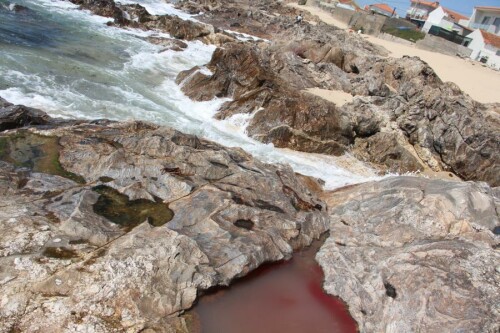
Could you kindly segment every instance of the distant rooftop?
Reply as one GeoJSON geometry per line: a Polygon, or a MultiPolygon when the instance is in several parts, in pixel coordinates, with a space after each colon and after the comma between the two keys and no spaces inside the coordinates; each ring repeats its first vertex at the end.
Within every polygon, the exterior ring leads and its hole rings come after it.
{"type": "Polygon", "coordinates": [[[435,8],[439,7],[440,3],[438,1],[432,2],[428,1],[416,0],[411,0],[411,3],[415,3],[420,4],[431,7],[435,8]]]}
{"type": "Polygon", "coordinates": [[[443,9],[454,22],[458,23],[461,19],[466,20],[467,20],[470,18],[457,12],[444,7],[442,7],[443,9]]]}
{"type": "Polygon", "coordinates": [[[473,8],[480,10],[496,11],[500,11],[500,7],[488,6],[477,6],[473,8]]]}
{"type": "Polygon", "coordinates": [[[481,29],[482,30],[480,30],[486,44],[488,44],[500,49],[500,37],[493,34],[485,31],[481,29]]]}
{"type": "Polygon", "coordinates": [[[388,13],[392,13],[394,10],[393,8],[388,5],[384,3],[376,3],[378,4],[373,4],[366,6],[369,7],[375,7],[388,13]]]}

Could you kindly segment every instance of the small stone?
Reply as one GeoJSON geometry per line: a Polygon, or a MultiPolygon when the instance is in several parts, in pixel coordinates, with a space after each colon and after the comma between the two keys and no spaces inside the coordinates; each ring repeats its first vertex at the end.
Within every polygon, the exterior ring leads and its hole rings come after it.
{"type": "Polygon", "coordinates": [[[55,284],[58,286],[60,286],[63,282],[61,279],[57,278],[55,280],[55,284]]]}

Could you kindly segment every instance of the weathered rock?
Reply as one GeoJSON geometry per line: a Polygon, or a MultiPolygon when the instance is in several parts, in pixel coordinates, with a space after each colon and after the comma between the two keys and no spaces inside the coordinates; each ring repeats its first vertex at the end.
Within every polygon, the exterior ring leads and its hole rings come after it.
{"type": "Polygon", "coordinates": [[[239,149],[232,149],[170,129],[140,122],[120,123],[98,121],[75,123],[68,127],[58,124],[1,133],[0,140],[0,331],[60,332],[65,331],[88,332],[137,331],[152,329],[157,332],[170,332],[184,327],[177,315],[191,306],[200,292],[213,286],[227,284],[264,263],[289,258],[293,249],[305,246],[327,229],[326,207],[288,167],[278,167],[261,163],[239,149]]]}
{"type": "Polygon", "coordinates": [[[339,296],[348,304],[350,312],[357,321],[361,332],[493,332],[499,331],[500,310],[498,306],[500,275],[494,270],[500,261],[498,250],[500,236],[492,231],[499,225],[498,209],[500,201],[497,192],[483,183],[469,183],[432,180],[413,177],[397,177],[342,189],[326,195],[326,201],[330,209],[330,236],[316,257],[325,272],[324,288],[328,293],[339,296]]]}
{"type": "Polygon", "coordinates": [[[387,171],[400,173],[424,171],[425,165],[420,161],[418,157],[408,150],[413,148],[398,143],[398,138],[396,133],[390,133],[380,132],[365,139],[361,138],[356,140],[356,144],[353,150],[355,156],[364,161],[373,163],[380,166],[381,165],[385,166],[387,171]]]}
{"type": "Polygon", "coordinates": [[[52,119],[47,114],[40,110],[23,106],[17,106],[13,105],[2,99],[0,99],[0,132],[5,130],[17,128],[30,125],[41,125],[46,124],[52,119]]]}
{"type": "Polygon", "coordinates": [[[191,21],[187,21],[183,20],[176,16],[163,15],[159,16],[157,20],[152,20],[145,23],[145,26],[150,29],[155,29],[169,33],[172,37],[180,39],[191,40],[202,37],[207,36],[215,32],[212,26],[191,21]]]}
{"type": "MultiPolygon", "coordinates": [[[[272,56],[269,50],[262,50],[258,47],[241,43],[228,43],[223,48],[216,50],[211,61],[207,66],[214,75],[208,75],[195,68],[179,74],[177,81],[187,95],[196,100],[209,100],[215,97],[230,97],[235,100],[224,104],[217,117],[224,119],[239,113],[254,113],[247,130],[249,135],[264,142],[271,142],[280,147],[288,147],[304,151],[332,153],[338,155],[346,151],[346,146],[354,142],[354,134],[348,115],[336,108],[334,104],[312,95],[303,93],[286,86],[284,78],[275,75],[276,68],[286,66],[284,61],[280,58],[272,56]],[[266,61],[261,61],[264,56],[266,61]]],[[[303,81],[294,83],[305,87],[314,85],[312,79],[309,84],[303,81]]]]}
{"type": "MultiPolygon", "coordinates": [[[[315,41],[306,39],[283,45],[276,43],[271,46],[230,43],[217,50],[207,67],[213,72],[211,76],[195,68],[180,74],[177,80],[186,94],[195,100],[209,100],[215,97],[230,97],[232,101],[224,104],[216,117],[223,119],[238,113],[254,114],[247,129],[249,135],[264,142],[271,142],[278,146],[300,150],[338,155],[346,151],[348,146],[353,145],[355,155],[387,171],[410,172],[427,169],[452,172],[467,180],[483,180],[494,186],[499,185],[500,161],[495,151],[500,151],[498,106],[479,104],[462,93],[455,85],[442,82],[428,65],[417,58],[388,59],[368,55],[368,49],[356,55],[353,46],[343,48],[333,47],[331,40],[315,41]],[[355,98],[353,102],[337,107],[333,103],[299,92],[303,89],[317,86],[329,89],[342,89],[362,98],[355,98]],[[311,57],[313,62],[305,64],[300,59],[311,57]]],[[[329,38],[341,38],[339,34],[329,38]]]]}
{"type": "Polygon", "coordinates": [[[73,3],[80,6],[82,9],[86,9],[91,11],[95,14],[100,16],[109,17],[114,19],[116,23],[121,24],[125,24],[126,20],[122,10],[117,6],[113,0],[69,0],[73,3]]]}
{"type": "Polygon", "coordinates": [[[13,104],[0,97],[0,108],[4,108],[12,105],[13,104]]]}
{"type": "Polygon", "coordinates": [[[164,51],[168,50],[181,51],[186,48],[187,48],[188,45],[184,42],[180,40],[168,38],[154,37],[149,37],[148,36],[147,41],[153,44],[162,46],[164,51]]]}

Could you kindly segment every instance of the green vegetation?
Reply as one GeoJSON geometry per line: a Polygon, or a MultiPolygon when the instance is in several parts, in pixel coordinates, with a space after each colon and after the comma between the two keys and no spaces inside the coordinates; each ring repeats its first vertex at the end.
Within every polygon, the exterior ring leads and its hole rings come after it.
{"type": "Polygon", "coordinates": [[[424,38],[425,37],[425,33],[415,30],[405,29],[389,28],[390,27],[383,29],[383,32],[387,33],[396,37],[397,37],[413,42],[415,42],[424,38]]]}
{"type": "Polygon", "coordinates": [[[78,257],[78,255],[75,250],[68,249],[61,247],[46,247],[42,253],[44,256],[57,259],[61,259],[66,260],[78,257]]]}
{"type": "Polygon", "coordinates": [[[35,172],[45,173],[64,177],[79,183],[85,183],[85,178],[65,170],[59,162],[59,154],[61,147],[59,144],[59,139],[56,137],[43,136],[26,131],[18,131],[16,134],[7,136],[0,137],[0,160],[11,163],[17,167],[23,167],[28,168],[35,172]]]}

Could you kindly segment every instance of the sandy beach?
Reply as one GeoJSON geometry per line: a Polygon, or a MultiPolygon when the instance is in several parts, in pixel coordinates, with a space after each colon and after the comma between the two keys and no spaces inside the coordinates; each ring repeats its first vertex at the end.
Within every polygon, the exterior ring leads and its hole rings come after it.
{"type": "MultiPolygon", "coordinates": [[[[443,81],[453,82],[474,99],[483,103],[500,103],[500,72],[494,70],[468,59],[463,59],[442,54],[419,49],[415,47],[380,39],[374,36],[362,35],[362,37],[374,44],[381,46],[387,49],[392,57],[416,56],[429,64],[443,81]]],[[[309,5],[300,6],[295,3],[290,3],[289,6],[301,9],[317,16],[322,21],[328,24],[334,25],[342,29],[348,29],[346,24],[335,19],[330,13],[319,8],[309,5]]]]}
{"type": "Polygon", "coordinates": [[[350,94],[343,91],[335,90],[330,90],[318,88],[310,88],[305,90],[305,92],[318,96],[324,99],[334,103],[338,106],[341,106],[347,103],[352,101],[354,97],[350,94]]]}

